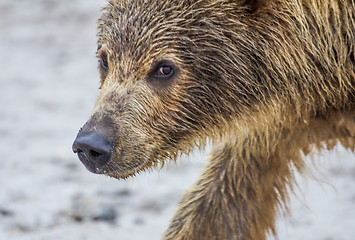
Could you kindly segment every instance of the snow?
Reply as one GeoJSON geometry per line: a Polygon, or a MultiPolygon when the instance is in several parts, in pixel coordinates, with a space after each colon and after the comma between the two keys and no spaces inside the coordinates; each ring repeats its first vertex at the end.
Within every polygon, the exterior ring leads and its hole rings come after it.
{"type": "MultiPolygon", "coordinates": [[[[185,191],[197,178],[205,163],[205,153],[195,152],[187,158],[169,164],[161,170],[154,170],[125,181],[120,181],[88,172],[72,152],[71,145],[79,128],[87,119],[91,112],[98,92],[99,80],[95,58],[96,44],[96,24],[100,9],[105,5],[105,0],[31,0],[0,0],[0,7],[0,157],[0,239],[26,240],[83,239],[87,240],[102,239],[120,239],[124,240],[151,239],[158,239],[167,227],[179,200],[185,191]]],[[[316,157],[313,161],[318,163],[313,172],[317,179],[313,180],[309,177],[297,176],[300,191],[291,197],[290,209],[292,215],[281,216],[278,221],[278,238],[294,240],[355,240],[355,156],[339,146],[335,151],[323,152],[321,157],[316,157]]]]}

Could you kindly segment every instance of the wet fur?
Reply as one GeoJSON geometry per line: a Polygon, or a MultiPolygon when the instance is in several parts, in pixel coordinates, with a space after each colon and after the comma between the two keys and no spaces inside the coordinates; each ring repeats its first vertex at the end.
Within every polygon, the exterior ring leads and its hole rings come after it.
{"type": "Polygon", "coordinates": [[[345,147],[355,151],[355,2],[351,0],[258,1],[218,0],[203,1],[183,0],[176,1],[118,0],[110,2],[103,12],[99,25],[98,55],[105,53],[109,59],[109,70],[101,74],[101,90],[91,117],[83,130],[102,133],[114,144],[113,157],[106,167],[97,171],[118,178],[126,178],[168,159],[176,159],[180,154],[190,152],[195,146],[203,147],[208,139],[214,143],[214,148],[209,157],[210,163],[198,181],[184,196],[163,239],[186,240],[263,240],[268,233],[275,233],[274,224],[278,207],[288,200],[287,186],[292,187],[293,169],[302,170],[304,165],[302,155],[310,153],[313,149],[332,148],[339,142],[345,147]],[[151,77],[155,67],[161,61],[169,61],[177,69],[174,77],[163,83],[151,77]]]}

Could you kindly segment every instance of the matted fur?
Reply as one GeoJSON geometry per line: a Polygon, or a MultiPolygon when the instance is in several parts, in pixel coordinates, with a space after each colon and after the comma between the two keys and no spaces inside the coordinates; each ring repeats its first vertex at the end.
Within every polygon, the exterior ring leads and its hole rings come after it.
{"type": "Polygon", "coordinates": [[[304,165],[302,155],[307,154],[313,149],[331,148],[338,142],[354,151],[355,137],[355,0],[272,0],[268,1],[216,0],[153,0],[112,0],[103,10],[103,14],[99,21],[98,57],[108,56],[108,69],[102,72],[101,90],[91,117],[82,131],[98,132],[114,143],[111,162],[96,172],[119,178],[126,178],[168,159],[174,159],[181,154],[190,152],[195,146],[203,147],[208,138],[215,144],[210,157],[210,163],[198,181],[185,195],[163,239],[186,240],[263,240],[268,233],[275,233],[274,226],[275,216],[280,205],[288,200],[287,186],[292,187],[292,169],[302,170],[304,165]],[[160,61],[167,61],[175,67],[174,77],[166,81],[159,81],[150,76],[160,61]]]}

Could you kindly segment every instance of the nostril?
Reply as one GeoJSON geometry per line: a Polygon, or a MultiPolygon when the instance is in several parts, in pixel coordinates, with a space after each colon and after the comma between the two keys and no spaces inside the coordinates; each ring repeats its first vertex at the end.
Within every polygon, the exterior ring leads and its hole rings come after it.
{"type": "Polygon", "coordinates": [[[85,152],[79,149],[73,152],[78,154],[77,155],[80,161],[86,165],[85,162],[88,164],[89,164],[88,158],[85,153],[85,152]]]}
{"type": "Polygon", "coordinates": [[[90,150],[90,155],[94,157],[94,158],[98,158],[104,154],[98,152],[94,150],[90,150]]]}
{"type": "Polygon", "coordinates": [[[89,171],[96,173],[98,169],[99,169],[108,163],[111,157],[112,145],[103,135],[95,133],[80,132],[77,137],[73,144],[73,152],[77,154],[81,162],[86,166],[89,171]]]}

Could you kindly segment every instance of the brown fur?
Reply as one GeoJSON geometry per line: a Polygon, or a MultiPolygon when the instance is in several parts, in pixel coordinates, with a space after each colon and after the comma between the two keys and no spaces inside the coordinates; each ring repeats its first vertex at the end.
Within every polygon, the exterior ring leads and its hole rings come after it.
{"type": "Polygon", "coordinates": [[[355,137],[355,0],[272,0],[268,1],[216,0],[174,0],[170,1],[126,0],[114,0],[104,9],[99,24],[98,54],[100,58],[108,57],[108,70],[101,69],[101,90],[91,118],[84,127],[84,131],[94,131],[104,135],[115,144],[111,161],[97,172],[118,178],[126,178],[168,159],[174,159],[182,153],[187,153],[196,146],[203,147],[208,139],[214,143],[214,149],[210,155],[210,163],[195,186],[184,196],[164,238],[178,240],[263,240],[269,232],[274,233],[274,222],[278,207],[288,199],[287,186],[292,186],[292,168],[303,170],[302,153],[307,154],[313,149],[331,148],[338,142],[354,151],[355,137]],[[160,81],[151,76],[160,61],[167,61],[175,67],[174,76],[166,81],[160,81]]]}

